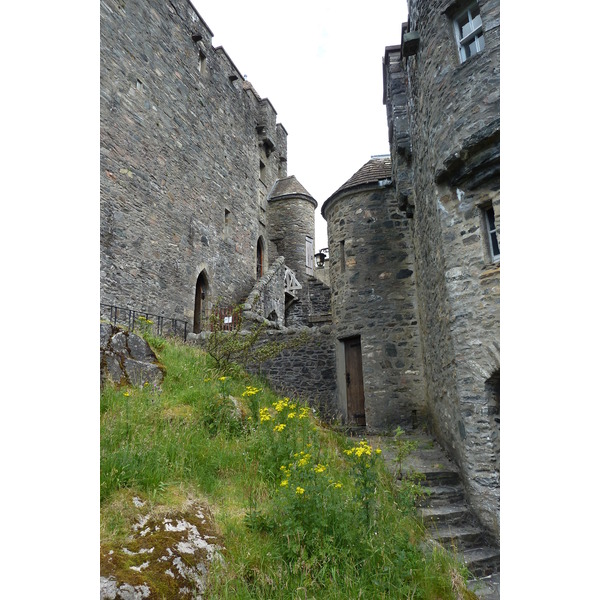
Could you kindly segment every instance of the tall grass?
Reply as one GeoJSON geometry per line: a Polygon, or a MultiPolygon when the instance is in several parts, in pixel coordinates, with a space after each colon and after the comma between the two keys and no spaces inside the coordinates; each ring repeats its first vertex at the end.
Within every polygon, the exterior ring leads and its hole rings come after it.
{"type": "MultiPolygon", "coordinates": [[[[157,505],[181,503],[183,490],[209,502],[223,539],[225,562],[213,565],[204,598],[282,598],[388,598],[441,599],[458,597],[456,581],[462,582],[456,561],[444,551],[425,551],[422,528],[414,516],[413,502],[395,486],[376,450],[365,442],[355,444],[323,427],[308,406],[289,398],[280,398],[261,381],[240,371],[225,377],[202,351],[180,343],[152,340],[167,374],[162,386],[145,385],[141,389],[105,388],[101,395],[101,502],[103,537],[126,535],[125,517],[118,515],[120,493],[135,494],[157,505]]],[[[470,597],[460,583],[463,598],[470,597]]]]}

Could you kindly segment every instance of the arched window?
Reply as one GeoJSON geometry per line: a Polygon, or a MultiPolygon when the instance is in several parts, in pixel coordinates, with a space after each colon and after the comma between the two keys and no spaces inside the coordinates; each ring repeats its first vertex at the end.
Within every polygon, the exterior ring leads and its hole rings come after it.
{"type": "Polygon", "coordinates": [[[257,244],[256,265],[256,269],[257,279],[261,278],[263,274],[264,260],[264,247],[262,237],[260,237],[257,244]]]}
{"type": "Polygon", "coordinates": [[[203,328],[203,322],[205,322],[207,318],[206,312],[208,307],[207,297],[208,295],[208,280],[204,269],[197,278],[195,296],[194,312],[193,333],[199,333],[203,328]]]}

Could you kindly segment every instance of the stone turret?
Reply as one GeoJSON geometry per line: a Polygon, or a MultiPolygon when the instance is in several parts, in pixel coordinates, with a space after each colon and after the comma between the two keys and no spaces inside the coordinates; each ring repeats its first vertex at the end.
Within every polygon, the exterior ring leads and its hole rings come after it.
{"type": "Polygon", "coordinates": [[[315,217],[314,212],[317,206],[317,202],[293,175],[276,180],[268,198],[268,234],[270,242],[276,247],[270,250],[277,256],[284,256],[287,267],[293,270],[300,284],[305,285],[309,277],[313,275],[315,217]]]}
{"type": "Polygon", "coordinates": [[[322,213],[328,225],[333,328],[338,341],[337,356],[338,407],[349,423],[373,428],[412,424],[422,417],[423,385],[416,303],[412,244],[409,219],[399,206],[395,196],[390,156],[378,156],[368,161],[323,204],[322,213]]]}

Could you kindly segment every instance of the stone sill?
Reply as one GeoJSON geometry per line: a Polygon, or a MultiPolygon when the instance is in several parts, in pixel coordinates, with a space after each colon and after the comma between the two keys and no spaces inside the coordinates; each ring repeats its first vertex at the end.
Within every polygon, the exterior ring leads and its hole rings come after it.
{"type": "Polygon", "coordinates": [[[332,318],[331,314],[325,314],[321,315],[309,315],[308,318],[309,323],[318,323],[331,322],[332,318]]]}

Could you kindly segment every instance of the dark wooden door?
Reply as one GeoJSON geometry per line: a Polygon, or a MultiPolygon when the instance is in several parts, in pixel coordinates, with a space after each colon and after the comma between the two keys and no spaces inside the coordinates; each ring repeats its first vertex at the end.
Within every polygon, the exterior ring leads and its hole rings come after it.
{"type": "Polygon", "coordinates": [[[345,352],[345,367],[347,403],[347,413],[348,423],[362,426],[366,425],[362,363],[361,346],[360,336],[344,340],[345,352]]]}

